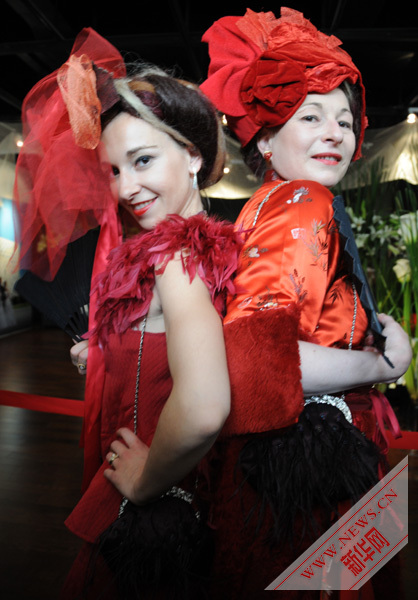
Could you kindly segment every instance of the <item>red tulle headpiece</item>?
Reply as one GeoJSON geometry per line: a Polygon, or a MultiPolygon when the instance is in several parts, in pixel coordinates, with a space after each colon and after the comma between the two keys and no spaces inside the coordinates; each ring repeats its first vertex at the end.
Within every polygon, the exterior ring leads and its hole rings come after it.
{"type": "Polygon", "coordinates": [[[365,114],[365,92],[360,73],[347,53],[342,49],[340,39],[323,34],[298,11],[283,7],[281,11],[281,18],[277,19],[272,12],[256,13],[248,9],[244,17],[224,17],[214,23],[201,39],[209,44],[210,63],[207,80],[201,85],[201,89],[227,118],[229,126],[245,147],[260,129],[275,127],[284,123],[292,116],[303,102],[309,92],[327,93],[339,86],[345,80],[360,87],[362,97],[361,128],[355,158],[359,157],[361,144],[367,122],[365,114]]]}
{"type": "Polygon", "coordinates": [[[43,279],[49,280],[53,279],[65,256],[68,243],[74,241],[91,229],[106,223],[116,228],[117,202],[111,193],[107,169],[101,163],[97,149],[100,139],[100,117],[101,103],[96,94],[96,79],[106,70],[108,77],[122,77],[126,75],[125,64],[120,54],[112,45],[90,28],[85,28],[76,38],[69,61],[60,69],[47,76],[35,85],[24,100],[22,115],[24,144],[17,161],[15,189],[14,193],[17,211],[17,240],[20,244],[20,267],[31,271],[43,279]],[[83,77],[73,77],[76,72],[83,77]]]}

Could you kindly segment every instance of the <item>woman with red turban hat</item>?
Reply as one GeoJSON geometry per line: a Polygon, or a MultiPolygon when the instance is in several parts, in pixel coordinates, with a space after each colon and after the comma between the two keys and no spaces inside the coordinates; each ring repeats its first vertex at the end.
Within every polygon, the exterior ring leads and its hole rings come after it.
{"type": "MultiPolygon", "coordinates": [[[[244,207],[236,222],[247,234],[235,281],[237,292],[229,297],[224,327],[232,392],[231,411],[212,456],[212,524],[216,537],[213,598],[263,598],[263,590],[332,524],[344,503],[353,504],[379,480],[387,450],[384,424],[398,425],[386,398],[371,386],[377,381],[390,381],[406,370],[410,359],[409,343],[398,324],[386,316],[377,317],[372,303],[368,302],[368,285],[356,256],[345,253],[344,223],[346,219],[341,199],[334,199],[330,189],[342,179],[352,159],[358,159],[366,125],[364,88],[360,73],[337,38],[320,33],[300,12],[284,7],[278,20],[273,13],[256,13],[248,9],[244,17],[221,17],[202,37],[209,44],[210,64],[207,79],[200,87],[226,117],[228,126],[240,141],[248,163],[258,175],[265,174],[264,183],[244,207]],[[318,379],[324,381],[322,393],[308,387],[299,366],[307,364],[306,342],[315,343],[318,379]],[[363,352],[370,327],[378,340],[383,328],[387,341],[381,352],[363,352]]],[[[317,598],[320,592],[287,592],[285,598],[317,598]]]]}

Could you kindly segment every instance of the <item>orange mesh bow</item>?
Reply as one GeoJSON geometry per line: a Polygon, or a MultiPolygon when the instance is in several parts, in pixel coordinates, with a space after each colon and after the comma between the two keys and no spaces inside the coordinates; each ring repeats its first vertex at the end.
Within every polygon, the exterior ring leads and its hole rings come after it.
{"type": "Polygon", "coordinates": [[[96,91],[96,75],[93,68],[93,64],[87,55],[78,56],[72,55],[67,62],[58,71],[57,79],[59,87],[68,111],[71,127],[75,138],[76,144],[86,149],[95,149],[99,144],[101,133],[100,120],[101,104],[96,91]]]}

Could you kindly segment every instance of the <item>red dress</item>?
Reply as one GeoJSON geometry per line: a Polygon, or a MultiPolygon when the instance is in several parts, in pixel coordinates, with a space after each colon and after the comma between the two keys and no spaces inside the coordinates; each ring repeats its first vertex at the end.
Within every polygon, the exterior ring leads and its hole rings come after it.
{"type": "MultiPolygon", "coordinates": [[[[234,288],[230,277],[236,268],[238,255],[242,242],[233,225],[219,222],[201,215],[196,215],[187,220],[177,216],[171,216],[153,230],[126,242],[111,253],[107,270],[96,283],[99,293],[97,325],[93,334],[102,344],[105,376],[100,413],[100,452],[103,461],[119,428],[123,426],[133,428],[135,387],[141,332],[132,329],[132,324],[141,316],[146,314],[152,297],[156,264],[161,272],[169,260],[178,252],[182,252],[184,269],[192,279],[198,274],[207,285],[220,316],[224,310],[226,291],[234,288]]],[[[113,599],[118,597],[112,583],[112,578],[100,556],[92,572],[90,561],[95,552],[95,545],[100,535],[117,517],[122,497],[113,485],[103,476],[103,472],[109,465],[105,461],[97,472],[81,499],[66,521],[68,528],[86,542],[67,579],[62,598],[74,599],[79,597],[113,599]],[[92,585],[86,593],[87,582],[92,585]]],[[[145,333],[144,338],[139,385],[137,434],[147,446],[151,444],[160,414],[173,386],[168,363],[165,333],[145,333]]]]}
{"type": "MultiPolygon", "coordinates": [[[[212,526],[215,532],[217,547],[212,583],[212,597],[218,600],[270,598],[263,590],[319,537],[309,538],[302,533],[302,522],[296,519],[293,525],[293,539],[299,546],[293,549],[290,543],[280,544],[265,541],[275,524],[268,508],[261,523],[261,530],[257,530],[260,497],[244,478],[238,465],[245,443],[291,426],[297,422],[304,406],[297,340],[301,339],[327,346],[347,348],[351,338],[353,348],[361,348],[368,325],[367,317],[354,291],[350,276],[343,264],[339,233],[333,219],[332,193],[320,184],[309,181],[282,182],[276,179],[265,183],[245,206],[237,220],[237,225],[249,232],[242,251],[235,281],[236,293],[229,296],[224,329],[232,391],[231,413],[212,453],[212,526]]],[[[354,424],[369,438],[378,442],[382,440],[372,405],[382,401],[374,390],[366,389],[346,393],[345,399],[351,409],[354,424]]],[[[318,598],[319,592],[288,592],[274,592],[281,598],[318,598]]],[[[296,503],[304,484],[303,479],[286,488],[296,503]]],[[[319,525],[326,527],[327,519],[318,514],[319,525]]]]}

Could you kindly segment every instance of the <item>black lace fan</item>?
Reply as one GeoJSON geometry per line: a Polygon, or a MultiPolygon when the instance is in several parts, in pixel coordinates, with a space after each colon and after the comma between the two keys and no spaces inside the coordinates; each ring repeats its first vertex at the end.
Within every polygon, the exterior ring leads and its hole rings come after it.
{"type": "Polygon", "coordinates": [[[45,281],[27,270],[15,285],[15,290],[28,302],[49,319],[62,329],[76,341],[81,341],[81,337],[88,329],[88,313],[91,278],[96,247],[99,234],[99,228],[90,231],[82,237],[68,245],[66,255],[53,281],[45,281]]]}
{"type": "Polygon", "coordinates": [[[345,208],[344,202],[342,196],[336,196],[333,200],[334,219],[339,227],[339,233],[344,241],[344,257],[348,270],[352,273],[354,282],[362,304],[368,317],[371,330],[375,340],[375,345],[382,354],[387,363],[393,368],[395,367],[384,353],[385,345],[385,338],[382,334],[382,326],[379,321],[377,315],[377,305],[363,269],[352,229],[350,220],[345,208]]]}

